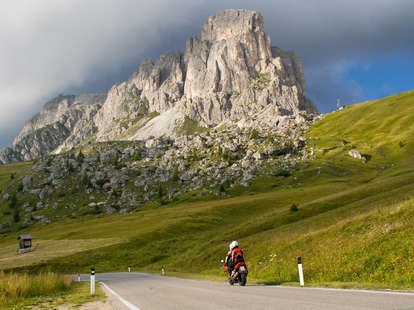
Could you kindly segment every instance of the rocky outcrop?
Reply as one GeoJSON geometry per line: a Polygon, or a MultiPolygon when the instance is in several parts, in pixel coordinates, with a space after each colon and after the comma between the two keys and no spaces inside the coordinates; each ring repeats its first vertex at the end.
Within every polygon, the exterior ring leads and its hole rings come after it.
{"type": "Polygon", "coordinates": [[[9,148],[6,148],[0,155],[0,163],[4,164],[9,163],[30,160],[48,153],[52,151],[56,148],[69,136],[70,132],[64,125],[57,121],[56,123],[48,125],[40,129],[35,130],[31,133],[24,137],[9,148]]]}
{"type": "MultiPolygon", "coordinates": [[[[115,141],[92,144],[84,147],[81,154],[79,149],[74,149],[64,153],[41,158],[30,168],[26,170],[0,189],[0,205],[6,205],[14,195],[22,204],[19,210],[23,225],[30,225],[36,223],[46,224],[68,217],[81,217],[87,214],[113,213],[117,212],[122,214],[175,202],[183,196],[198,197],[203,200],[209,199],[213,196],[222,197],[230,197],[246,190],[251,193],[256,187],[251,187],[257,178],[269,175],[275,184],[306,166],[309,161],[315,158],[312,149],[306,146],[307,138],[303,135],[313,123],[305,121],[299,124],[292,118],[282,127],[252,128],[233,123],[193,135],[183,135],[171,139],[167,137],[152,138],[145,141],[115,141]]],[[[8,217],[2,218],[0,213],[0,225],[8,217]]],[[[11,228],[5,223],[4,230],[11,228]]]]}
{"type": "Polygon", "coordinates": [[[139,70],[128,81],[116,85],[109,91],[107,100],[95,118],[98,129],[97,138],[101,141],[107,141],[115,138],[133,126],[141,122],[127,138],[134,139],[168,134],[173,135],[173,131],[167,130],[158,123],[165,120],[163,113],[173,113],[177,124],[187,116],[205,126],[215,126],[224,121],[234,121],[261,118],[270,125],[277,126],[283,116],[292,116],[300,118],[305,114],[316,113],[316,106],[305,97],[305,80],[300,59],[294,52],[287,52],[270,45],[270,39],[264,32],[263,18],[258,12],[243,10],[226,10],[209,19],[202,29],[201,35],[187,39],[185,52],[168,52],[161,55],[159,61],[146,60],[140,65],[139,70]],[[155,111],[162,114],[145,126],[146,122],[142,123],[143,112],[151,113],[155,111]],[[174,113],[168,112],[174,109],[174,113]]]}
{"type": "Polygon", "coordinates": [[[39,113],[26,123],[23,129],[15,139],[12,146],[0,153],[0,164],[4,164],[14,162],[28,160],[53,152],[57,153],[64,149],[68,149],[78,144],[97,130],[93,121],[94,116],[106,99],[106,95],[102,94],[84,94],[76,96],[75,95],[65,96],[61,95],[45,104],[40,113],[39,113]]]}

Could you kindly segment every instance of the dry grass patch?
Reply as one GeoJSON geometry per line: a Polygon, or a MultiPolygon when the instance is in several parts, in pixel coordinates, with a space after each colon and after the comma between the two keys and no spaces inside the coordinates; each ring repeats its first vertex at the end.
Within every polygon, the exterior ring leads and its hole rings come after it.
{"type": "Polygon", "coordinates": [[[70,289],[72,282],[72,278],[69,276],[64,276],[49,272],[41,273],[37,275],[17,274],[10,274],[6,275],[2,273],[0,275],[0,306],[4,307],[17,304],[23,300],[28,298],[32,298],[40,296],[45,296],[65,291],[70,289]]]}

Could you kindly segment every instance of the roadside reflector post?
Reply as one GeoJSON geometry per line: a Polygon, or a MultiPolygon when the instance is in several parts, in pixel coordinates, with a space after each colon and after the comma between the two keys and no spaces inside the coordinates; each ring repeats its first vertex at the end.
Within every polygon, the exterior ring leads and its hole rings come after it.
{"type": "Polygon", "coordinates": [[[131,266],[128,266],[128,272],[131,272],[131,266]]]}
{"type": "Polygon", "coordinates": [[[96,294],[95,293],[95,269],[93,268],[91,268],[90,285],[91,296],[92,295],[96,294]]]}
{"type": "Polygon", "coordinates": [[[165,274],[165,269],[163,265],[161,271],[162,276],[166,275],[165,274]]]}
{"type": "Polygon", "coordinates": [[[298,270],[299,274],[300,286],[304,286],[304,279],[303,274],[302,261],[301,257],[298,257],[298,270]]]}
{"type": "Polygon", "coordinates": [[[78,274],[78,282],[80,282],[80,278],[81,280],[80,275],[80,274],[78,274]]]}

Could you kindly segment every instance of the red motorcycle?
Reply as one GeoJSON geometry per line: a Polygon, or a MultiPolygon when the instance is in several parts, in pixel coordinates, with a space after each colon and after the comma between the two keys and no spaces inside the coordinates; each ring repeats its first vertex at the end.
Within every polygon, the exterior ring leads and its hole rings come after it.
{"type": "MultiPolygon", "coordinates": [[[[235,266],[231,274],[231,276],[228,271],[228,267],[225,263],[225,271],[228,276],[228,281],[230,285],[234,285],[234,283],[239,283],[240,286],[245,286],[247,281],[247,276],[248,272],[247,265],[243,262],[238,262],[235,266]]],[[[223,259],[222,262],[224,262],[223,259]]]]}

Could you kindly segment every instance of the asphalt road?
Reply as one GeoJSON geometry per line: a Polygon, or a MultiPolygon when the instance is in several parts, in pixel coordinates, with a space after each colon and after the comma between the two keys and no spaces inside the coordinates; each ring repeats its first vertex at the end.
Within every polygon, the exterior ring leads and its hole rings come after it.
{"type": "MultiPolygon", "coordinates": [[[[414,309],[414,293],[334,289],[247,285],[246,287],[230,286],[225,282],[201,281],[159,276],[133,272],[131,273],[118,273],[96,274],[96,280],[103,282],[116,293],[140,310],[149,310],[168,309],[173,310],[196,309],[212,309],[216,310],[233,309],[241,310],[246,309],[269,309],[320,310],[327,309],[331,310],[340,309],[414,309]]],[[[89,275],[82,275],[81,281],[89,281],[89,275]]]]}

